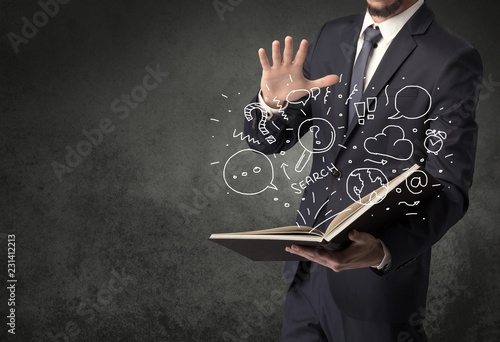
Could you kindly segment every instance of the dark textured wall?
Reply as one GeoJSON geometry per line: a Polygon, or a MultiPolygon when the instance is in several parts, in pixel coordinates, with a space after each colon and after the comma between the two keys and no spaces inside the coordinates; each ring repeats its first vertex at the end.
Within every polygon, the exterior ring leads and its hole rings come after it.
{"type": "MultiPolygon", "coordinates": [[[[222,179],[222,166],[229,156],[245,146],[239,138],[233,138],[233,130],[241,130],[243,108],[258,89],[261,74],[256,50],[288,35],[312,40],[324,21],[364,10],[364,1],[309,0],[305,1],[224,0],[234,5],[220,17],[210,0],[184,1],[71,1],[47,9],[53,16],[40,15],[41,6],[36,0],[1,2],[0,86],[1,204],[0,249],[0,335],[18,341],[276,341],[280,333],[284,287],[280,263],[254,263],[206,240],[211,233],[264,228],[293,223],[299,198],[291,191],[266,191],[257,196],[241,196],[227,189],[222,179]],[[15,336],[8,334],[7,245],[10,234],[16,234],[15,336]],[[33,31],[33,19],[41,26],[33,31]]],[[[435,246],[428,302],[427,330],[432,341],[496,341],[500,338],[499,253],[499,118],[498,114],[500,85],[497,3],[443,0],[430,3],[438,18],[478,48],[485,64],[485,85],[477,116],[480,127],[476,173],[469,214],[435,246]]],[[[278,171],[275,182],[279,189],[289,189],[288,180],[278,171]]],[[[286,156],[295,161],[302,151],[294,149],[286,156]]],[[[273,162],[277,167],[288,159],[278,155],[273,162]]]]}

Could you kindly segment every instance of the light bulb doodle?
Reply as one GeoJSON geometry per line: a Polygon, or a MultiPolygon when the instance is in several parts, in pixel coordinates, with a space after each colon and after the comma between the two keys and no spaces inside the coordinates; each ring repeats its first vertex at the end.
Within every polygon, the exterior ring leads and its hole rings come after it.
{"type": "Polygon", "coordinates": [[[274,169],[271,161],[264,153],[251,149],[243,149],[232,155],[226,162],[223,169],[223,177],[226,184],[232,191],[242,195],[257,195],[269,188],[275,190],[279,189],[273,184],[274,178],[274,169]],[[239,171],[233,171],[237,169],[236,164],[239,168],[239,171]]]}
{"type": "Polygon", "coordinates": [[[323,118],[311,118],[303,121],[300,125],[298,129],[299,135],[299,141],[300,145],[304,148],[304,150],[297,163],[295,167],[295,172],[302,172],[305,166],[308,162],[312,154],[317,154],[326,152],[331,149],[334,144],[336,135],[335,130],[331,123],[327,120],[323,118]],[[321,132],[323,136],[324,142],[318,135],[321,129],[319,125],[310,125],[309,131],[313,132],[313,146],[312,150],[305,146],[302,137],[301,130],[315,120],[325,123],[326,132],[321,132]],[[325,141],[329,142],[325,145],[325,141]]]}
{"type": "Polygon", "coordinates": [[[320,95],[321,91],[322,90],[318,87],[314,87],[310,89],[311,95],[312,98],[316,101],[318,96],[320,95]],[[317,91],[316,93],[314,92],[317,91]]]}

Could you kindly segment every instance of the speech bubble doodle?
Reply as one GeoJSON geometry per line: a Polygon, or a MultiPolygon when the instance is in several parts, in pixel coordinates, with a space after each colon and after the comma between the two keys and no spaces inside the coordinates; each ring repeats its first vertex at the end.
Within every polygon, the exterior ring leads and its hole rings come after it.
{"type": "Polygon", "coordinates": [[[286,100],[288,103],[293,104],[302,104],[304,107],[309,100],[311,96],[311,93],[306,89],[296,89],[298,90],[293,90],[287,95],[286,100]],[[306,97],[306,99],[301,101],[297,101],[305,97],[306,97]],[[294,97],[294,100],[289,100],[291,95],[293,99],[294,97]],[[299,96],[297,98],[297,92],[299,96]],[[302,95],[299,94],[302,93],[302,95]]]}
{"type": "MultiPolygon", "coordinates": [[[[396,94],[395,99],[395,108],[397,111],[397,113],[387,119],[398,119],[403,118],[412,120],[420,118],[424,116],[430,111],[432,104],[432,98],[429,92],[424,88],[420,86],[416,85],[408,85],[399,90],[396,94]],[[413,113],[411,108],[398,108],[402,106],[401,105],[398,107],[398,98],[406,97],[407,93],[412,93],[415,91],[415,87],[418,93],[418,97],[423,96],[427,96],[429,103],[427,110],[423,113],[413,113]]],[[[415,98],[415,96],[412,97],[415,98]]]]}
{"type": "Polygon", "coordinates": [[[268,189],[279,190],[273,183],[274,179],[274,169],[270,159],[264,153],[251,149],[243,149],[232,155],[226,162],[223,169],[223,177],[226,184],[230,189],[239,194],[244,195],[256,195],[268,189]],[[238,172],[233,170],[239,169],[238,172]],[[235,167],[238,164],[239,168],[235,167]]]}
{"type": "Polygon", "coordinates": [[[405,138],[405,132],[400,126],[394,125],[389,125],[384,128],[382,132],[373,137],[367,138],[364,142],[364,147],[367,152],[374,155],[378,155],[385,157],[392,158],[396,160],[409,160],[413,154],[414,147],[412,142],[408,139],[405,138]]]}
{"type": "Polygon", "coordinates": [[[304,150],[297,163],[295,167],[295,172],[302,172],[305,166],[309,161],[312,154],[317,154],[326,152],[331,149],[334,144],[336,136],[335,130],[331,123],[327,120],[323,118],[311,118],[303,121],[300,125],[298,129],[299,135],[299,141],[300,145],[304,148],[304,150]],[[308,125],[314,121],[314,120],[324,122],[326,125],[326,132],[321,133],[324,134],[324,139],[320,139],[318,135],[321,130],[320,126],[316,124],[309,127],[309,131],[313,133],[313,146],[312,150],[307,147],[302,140],[303,135],[301,133],[304,128],[304,124],[308,125]],[[329,142],[325,144],[326,140],[329,142]]]}
{"type": "Polygon", "coordinates": [[[388,180],[384,173],[380,169],[374,168],[357,168],[350,173],[346,182],[346,192],[351,199],[356,202],[363,205],[368,205],[377,203],[383,200],[386,196],[388,192],[388,185],[387,187],[388,180]],[[380,188],[382,188],[379,192],[375,191],[380,188]]]}

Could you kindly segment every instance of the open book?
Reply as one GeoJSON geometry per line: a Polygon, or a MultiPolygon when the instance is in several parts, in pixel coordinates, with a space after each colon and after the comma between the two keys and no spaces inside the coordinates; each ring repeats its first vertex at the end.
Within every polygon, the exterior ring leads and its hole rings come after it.
{"type": "Polygon", "coordinates": [[[296,225],[262,230],[243,232],[216,234],[211,234],[210,239],[255,261],[270,261],[303,260],[300,256],[286,252],[285,247],[295,244],[313,246],[330,250],[341,250],[349,245],[348,233],[352,228],[362,232],[373,233],[385,227],[392,222],[406,216],[419,216],[418,210],[421,202],[436,194],[441,190],[442,186],[435,178],[419,165],[416,164],[392,180],[353,203],[335,216],[324,233],[314,228],[296,225]]]}

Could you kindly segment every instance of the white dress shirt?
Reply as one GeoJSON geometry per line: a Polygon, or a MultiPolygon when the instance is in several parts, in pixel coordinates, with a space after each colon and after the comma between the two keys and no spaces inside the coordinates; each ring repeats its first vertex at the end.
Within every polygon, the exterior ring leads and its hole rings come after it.
{"type": "Polygon", "coordinates": [[[360,35],[358,40],[356,58],[356,60],[362,48],[364,41],[364,33],[366,28],[373,25],[374,28],[379,28],[382,35],[382,37],[377,43],[377,47],[373,49],[366,65],[364,89],[366,88],[374,74],[384,55],[393,40],[402,28],[413,15],[423,4],[425,0],[418,0],[414,5],[399,14],[380,23],[375,23],[368,11],[366,12],[360,35]]]}

